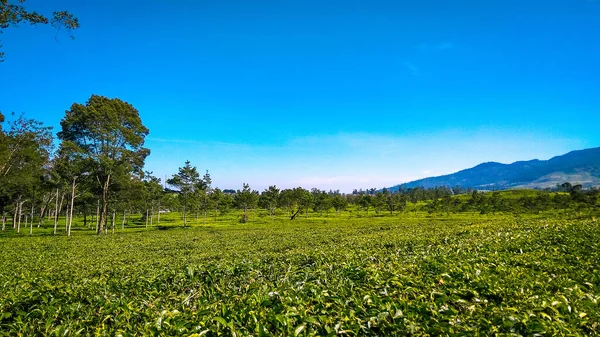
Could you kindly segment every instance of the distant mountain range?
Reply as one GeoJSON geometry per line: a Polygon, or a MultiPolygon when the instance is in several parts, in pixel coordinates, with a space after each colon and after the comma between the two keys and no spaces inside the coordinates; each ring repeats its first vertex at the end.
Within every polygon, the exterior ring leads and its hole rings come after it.
{"type": "Polygon", "coordinates": [[[457,185],[462,187],[483,190],[497,190],[515,188],[538,188],[543,189],[567,182],[574,184],[581,184],[585,187],[600,186],[600,147],[582,150],[573,151],[563,155],[554,157],[548,160],[540,160],[520,161],[509,164],[505,164],[494,162],[483,163],[471,168],[447,175],[422,179],[394,186],[388,189],[397,190],[400,186],[404,188],[422,187],[429,188],[439,186],[447,186],[452,187],[457,185]]]}

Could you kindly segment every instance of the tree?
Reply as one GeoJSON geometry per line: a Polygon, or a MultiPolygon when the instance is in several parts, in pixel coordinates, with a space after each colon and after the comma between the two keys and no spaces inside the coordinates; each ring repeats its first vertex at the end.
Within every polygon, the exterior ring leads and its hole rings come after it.
{"type": "Polygon", "coordinates": [[[311,191],[312,194],[314,199],[313,210],[319,213],[320,213],[321,217],[324,211],[328,211],[332,206],[332,199],[330,195],[325,191],[322,191],[314,187],[311,191]]]}
{"type": "Polygon", "coordinates": [[[285,189],[280,192],[279,196],[278,205],[281,207],[286,209],[290,214],[292,221],[295,217],[294,210],[298,202],[294,194],[294,190],[290,189],[285,189]]]}
{"type": "Polygon", "coordinates": [[[304,210],[305,212],[305,217],[308,218],[308,213],[314,202],[314,198],[312,194],[308,190],[299,187],[295,189],[294,190],[298,199],[298,204],[299,210],[304,210]]]}
{"type": "Polygon", "coordinates": [[[212,181],[209,173],[207,169],[206,172],[202,179],[204,183],[204,187],[201,191],[202,195],[201,208],[203,211],[203,224],[206,224],[206,217],[207,211],[211,205],[210,204],[211,200],[209,196],[212,192],[212,190],[211,185],[212,181]]]}
{"type": "Polygon", "coordinates": [[[273,186],[269,186],[269,188],[264,190],[261,194],[259,198],[259,205],[269,211],[269,214],[273,217],[275,209],[277,208],[280,191],[274,184],[273,186]]]}
{"type": "Polygon", "coordinates": [[[211,205],[212,205],[214,209],[214,213],[215,221],[216,221],[219,210],[222,213],[224,213],[224,209],[226,209],[228,204],[224,203],[225,197],[224,193],[219,188],[215,188],[209,196],[209,201],[211,205]]]}
{"type": "Polygon", "coordinates": [[[248,184],[244,182],[243,189],[237,191],[234,197],[235,204],[240,208],[243,209],[244,213],[241,222],[246,222],[248,219],[248,209],[256,206],[259,196],[258,191],[251,190],[248,184]]]}
{"type": "MultiPolygon", "coordinates": [[[[153,219],[154,211],[157,210],[160,215],[160,204],[164,191],[160,179],[152,175],[152,172],[146,172],[143,179],[144,187],[144,192],[146,208],[146,213],[150,212],[150,225],[153,226],[153,219]]],[[[146,227],[148,224],[148,216],[146,216],[146,227]]]]}
{"type": "Polygon", "coordinates": [[[192,167],[190,162],[188,159],[183,167],[180,167],[178,173],[174,175],[171,179],[167,180],[167,183],[177,188],[183,207],[183,215],[184,227],[186,227],[187,223],[186,213],[188,206],[194,202],[194,198],[199,190],[206,189],[206,185],[200,177],[196,167],[192,167]]]}
{"type": "Polygon", "coordinates": [[[386,206],[386,199],[384,194],[380,192],[379,192],[374,195],[374,197],[371,197],[371,203],[374,208],[375,208],[377,214],[378,213],[386,206]]]}
{"type": "Polygon", "coordinates": [[[368,217],[369,209],[369,208],[372,203],[371,196],[367,194],[365,194],[360,197],[358,201],[359,206],[366,210],[366,213],[368,217]]]}
{"type": "Polygon", "coordinates": [[[384,197],[384,201],[391,215],[393,215],[394,210],[399,209],[404,209],[402,208],[406,206],[406,199],[401,194],[397,193],[391,193],[388,189],[384,189],[382,193],[384,197]]]}
{"type": "MultiPolygon", "coordinates": [[[[32,210],[35,206],[36,194],[41,186],[48,167],[50,154],[52,147],[52,140],[51,127],[44,126],[41,122],[31,119],[27,119],[22,115],[10,122],[8,131],[5,133],[0,130],[0,211],[4,211],[5,206],[14,202],[14,214],[13,227],[17,224],[17,231],[20,231],[21,218],[24,204],[29,200],[32,210]]],[[[5,118],[0,115],[0,121],[5,118]]]]}
{"type": "MultiPolygon", "coordinates": [[[[9,0],[0,0],[0,35],[2,30],[18,24],[24,22],[34,25],[41,24],[45,25],[50,24],[57,29],[57,33],[62,28],[66,28],[72,39],[71,31],[80,27],[79,20],[73,15],[66,11],[54,11],[51,18],[33,11],[28,11],[22,4],[27,0],[18,0],[9,2],[9,0]]],[[[4,52],[0,52],[0,62],[3,62],[4,56],[4,52]]]]}
{"type": "Polygon", "coordinates": [[[81,177],[88,176],[90,172],[86,168],[84,157],[84,154],[81,153],[81,149],[72,142],[68,141],[65,141],[61,143],[57,156],[54,161],[56,173],[65,184],[70,186],[70,204],[67,209],[69,212],[67,223],[67,235],[70,236],[72,224],[73,212],[77,189],[81,177]]]}
{"type": "Polygon", "coordinates": [[[344,210],[346,208],[347,204],[347,200],[342,195],[338,193],[339,194],[335,194],[332,199],[332,205],[336,211],[336,215],[338,215],[340,210],[344,210]]]}
{"type": "Polygon", "coordinates": [[[117,98],[113,99],[96,95],[92,95],[85,105],[74,103],[61,121],[62,131],[58,133],[58,137],[64,142],[70,142],[82,155],[88,169],[100,186],[101,196],[101,207],[98,234],[102,233],[105,227],[111,190],[111,182],[115,175],[127,175],[133,172],[141,172],[145,159],[150,151],[143,147],[145,138],[150,131],[142,123],[138,111],[132,105],[117,98]]]}

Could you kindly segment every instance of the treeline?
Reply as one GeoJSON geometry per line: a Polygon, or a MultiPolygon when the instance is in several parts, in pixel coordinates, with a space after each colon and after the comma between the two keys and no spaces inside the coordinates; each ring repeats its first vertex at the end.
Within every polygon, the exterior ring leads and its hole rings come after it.
{"type": "Polygon", "coordinates": [[[204,223],[208,216],[218,217],[236,209],[242,211],[240,222],[248,221],[248,210],[263,208],[271,216],[283,212],[292,220],[300,216],[308,217],[310,212],[321,214],[344,211],[349,205],[368,214],[386,212],[392,214],[408,210],[434,212],[537,212],[552,209],[596,210],[598,201],[598,189],[583,190],[580,185],[563,184],[555,188],[562,193],[539,192],[534,195],[511,198],[499,192],[483,193],[459,187],[413,188],[355,190],[350,194],[316,189],[308,190],[300,187],[280,190],[274,185],[259,193],[245,183],[240,190],[223,190],[214,187],[208,170],[202,176],[188,160],[171,178],[164,181],[143,170],[145,159],[151,151],[144,147],[144,140],[149,131],[143,124],[136,109],[125,101],[94,95],[84,104],[74,103],[60,121],[61,129],[55,139],[51,128],[36,120],[13,115],[8,123],[0,113],[0,211],[3,231],[10,225],[19,233],[25,226],[32,233],[34,227],[51,224],[56,235],[59,217],[64,217],[65,232],[70,235],[74,216],[82,216],[84,225],[102,234],[115,229],[119,220],[123,227],[130,214],[140,214],[145,226],[160,222],[161,214],[171,211],[181,212],[184,227],[188,224],[189,217],[203,217],[204,223]]]}
{"type": "Polygon", "coordinates": [[[469,198],[454,198],[446,197],[433,199],[425,204],[422,209],[430,213],[435,213],[478,212],[482,214],[502,212],[505,213],[520,213],[537,214],[544,211],[561,210],[571,210],[579,213],[586,212],[591,213],[599,211],[600,207],[598,204],[600,197],[600,190],[596,188],[585,190],[577,187],[582,185],[577,185],[565,192],[552,193],[545,191],[538,191],[530,195],[519,195],[520,191],[494,192],[483,192],[473,191],[469,198]],[[512,195],[508,192],[514,192],[518,195],[512,195]]]}

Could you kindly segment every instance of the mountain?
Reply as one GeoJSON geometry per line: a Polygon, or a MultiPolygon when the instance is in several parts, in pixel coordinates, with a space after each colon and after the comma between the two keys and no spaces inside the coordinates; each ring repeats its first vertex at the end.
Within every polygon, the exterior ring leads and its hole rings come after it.
{"type": "Polygon", "coordinates": [[[520,161],[509,164],[505,164],[494,162],[483,163],[471,168],[447,175],[422,179],[394,186],[388,189],[396,190],[400,187],[409,188],[421,186],[427,188],[439,186],[447,186],[452,187],[458,185],[465,188],[469,187],[482,190],[493,190],[515,188],[541,188],[554,187],[565,182],[570,182],[574,184],[581,184],[585,187],[600,186],[600,147],[595,148],[573,151],[563,155],[554,157],[548,160],[540,160],[520,161]]]}

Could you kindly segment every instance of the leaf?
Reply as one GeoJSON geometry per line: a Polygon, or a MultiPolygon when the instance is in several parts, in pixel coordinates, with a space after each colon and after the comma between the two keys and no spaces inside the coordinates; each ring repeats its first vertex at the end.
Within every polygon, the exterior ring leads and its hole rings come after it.
{"type": "Polygon", "coordinates": [[[301,325],[297,327],[296,328],[294,332],[295,337],[296,336],[300,335],[301,332],[305,329],[305,325],[301,325]]]}

